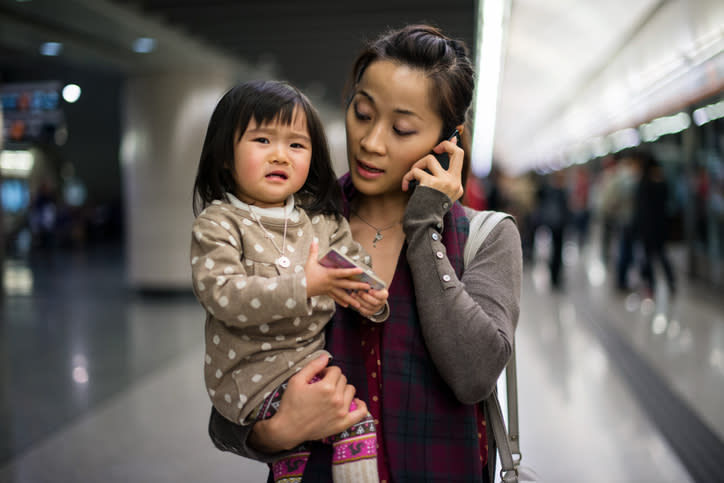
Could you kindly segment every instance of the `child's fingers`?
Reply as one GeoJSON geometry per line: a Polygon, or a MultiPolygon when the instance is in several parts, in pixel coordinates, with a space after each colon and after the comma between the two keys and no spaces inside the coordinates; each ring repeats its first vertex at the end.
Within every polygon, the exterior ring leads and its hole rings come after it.
{"type": "Polygon", "coordinates": [[[355,275],[357,275],[363,272],[363,269],[359,267],[353,268],[327,268],[328,274],[331,277],[340,279],[344,279],[349,278],[355,275]]]}

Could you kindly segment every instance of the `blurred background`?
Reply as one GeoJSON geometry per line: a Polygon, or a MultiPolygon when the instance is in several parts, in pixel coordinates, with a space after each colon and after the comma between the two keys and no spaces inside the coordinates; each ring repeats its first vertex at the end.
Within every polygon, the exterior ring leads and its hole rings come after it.
{"type": "Polygon", "coordinates": [[[201,376],[203,313],[191,294],[188,256],[192,185],[208,118],[220,96],[237,81],[258,78],[289,79],[309,96],[324,118],[338,174],[346,172],[342,93],[352,61],[367,39],[409,23],[430,23],[467,43],[477,64],[473,165],[463,202],[476,208],[508,211],[516,217],[523,241],[525,275],[518,338],[521,443],[524,459],[548,481],[724,481],[724,204],[724,3],[719,0],[399,0],[386,2],[177,0],[0,0],[0,98],[2,135],[0,177],[0,481],[264,481],[265,466],[214,450],[205,433],[209,407],[201,376]]]}

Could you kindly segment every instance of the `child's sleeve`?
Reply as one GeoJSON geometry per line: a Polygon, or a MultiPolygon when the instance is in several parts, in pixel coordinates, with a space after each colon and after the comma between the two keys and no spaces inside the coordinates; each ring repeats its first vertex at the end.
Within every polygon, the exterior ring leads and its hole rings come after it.
{"type": "Polygon", "coordinates": [[[202,214],[193,223],[191,248],[190,253],[193,288],[195,295],[206,311],[229,326],[243,327],[277,317],[294,317],[311,315],[312,311],[311,300],[307,298],[306,279],[303,271],[286,273],[273,277],[262,277],[248,274],[245,265],[242,261],[243,250],[239,231],[231,220],[202,214]]]}

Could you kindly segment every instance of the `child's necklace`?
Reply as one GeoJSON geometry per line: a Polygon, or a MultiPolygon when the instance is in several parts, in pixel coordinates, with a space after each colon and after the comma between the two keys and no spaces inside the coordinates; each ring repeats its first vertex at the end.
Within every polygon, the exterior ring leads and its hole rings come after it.
{"type": "Polygon", "coordinates": [[[274,262],[281,268],[289,268],[291,261],[285,254],[286,245],[287,227],[288,220],[287,215],[287,208],[285,204],[284,209],[284,221],[283,244],[281,250],[276,244],[273,239],[274,237],[262,224],[260,220],[260,216],[253,211],[251,205],[249,205],[250,210],[254,218],[264,233],[266,238],[270,241],[276,250],[280,253],[280,257],[274,262]]]}

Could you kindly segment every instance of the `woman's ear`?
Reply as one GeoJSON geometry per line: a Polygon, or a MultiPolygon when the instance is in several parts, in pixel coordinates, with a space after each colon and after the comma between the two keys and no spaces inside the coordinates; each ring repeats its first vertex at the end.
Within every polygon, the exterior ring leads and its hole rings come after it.
{"type": "Polygon", "coordinates": [[[464,124],[459,124],[461,125],[456,126],[457,131],[462,135],[462,134],[464,131],[464,124]]]}

